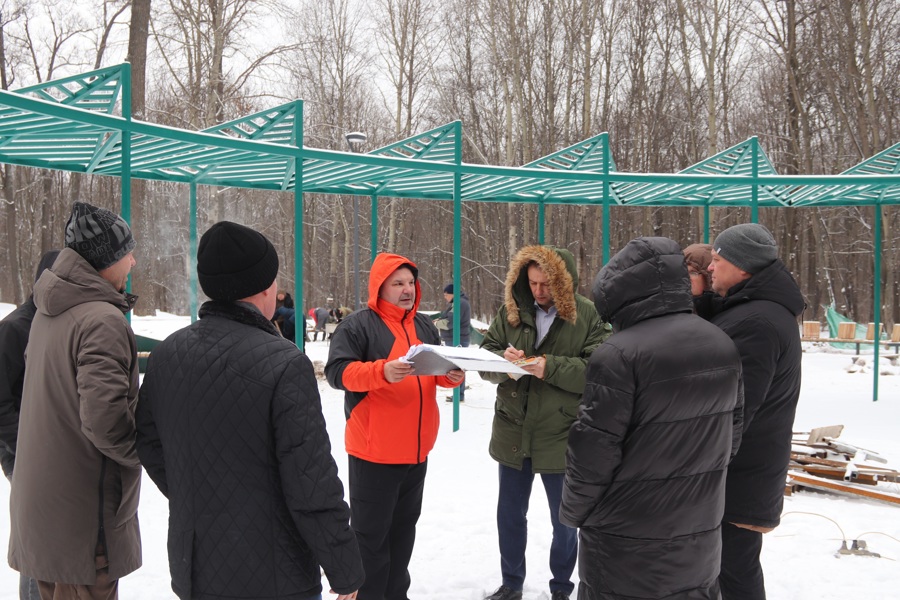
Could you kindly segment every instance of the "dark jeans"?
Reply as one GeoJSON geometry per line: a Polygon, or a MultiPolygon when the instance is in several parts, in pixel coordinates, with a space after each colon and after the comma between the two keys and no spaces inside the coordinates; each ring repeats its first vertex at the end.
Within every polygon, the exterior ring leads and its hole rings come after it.
{"type": "Polygon", "coordinates": [[[19,600],[40,600],[40,594],[38,587],[37,581],[24,575],[20,575],[19,586],[19,600]]]}
{"type": "Polygon", "coordinates": [[[365,572],[365,581],[358,594],[358,600],[408,600],[407,593],[411,582],[408,567],[415,542],[416,526],[421,510],[427,465],[427,461],[420,464],[378,464],[349,455],[349,490],[352,528],[356,534],[365,572]]]}
{"type": "MultiPolygon", "coordinates": [[[[521,471],[503,465],[499,465],[499,492],[497,519],[501,560],[502,584],[516,590],[522,590],[526,573],[527,514],[534,476],[530,459],[526,457],[521,471]]],[[[575,587],[571,579],[577,559],[577,529],[568,527],[559,521],[559,516],[564,474],[540,474],[545,490],[550,510],[553,533],[549,561],[552,578],[550,582],[550,592],[562,591],[570,595],[575,587]]]]}
{"type": "Polygon", "coordinates": [[[722,556],[719,580],[723,600],[766,600],[763,572],[760,562],[763,534],[724,522],[721,527],[722,543],[722,556]]]}

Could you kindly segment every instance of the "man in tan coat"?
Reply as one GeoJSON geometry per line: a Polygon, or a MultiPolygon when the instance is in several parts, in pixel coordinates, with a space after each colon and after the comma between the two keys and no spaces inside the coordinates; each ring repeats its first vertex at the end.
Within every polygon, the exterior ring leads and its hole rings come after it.
{"type": "Polygon", "coordinates": [[[33,290],[37,313],[33,321],[27,350],[16,464],[10,498],[9,566],[37,580],[43,600],[116,599],[118,579],[142,565],[137,510],[141,471],[135,447],[135,411],[138,386],[137,346],[125,313],[133,307],[135,297],[124,293],[129,272],[135,263],[132,253],[135,243],[130,229],[121,216],[78,201],[66,226],[65,246],[53,266],[40,277],[33,290]]]}

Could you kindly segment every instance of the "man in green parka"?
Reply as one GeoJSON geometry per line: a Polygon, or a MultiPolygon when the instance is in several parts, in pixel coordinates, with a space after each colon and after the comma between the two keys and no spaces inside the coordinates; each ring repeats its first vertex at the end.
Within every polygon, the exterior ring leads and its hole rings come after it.
{"type": "Polygon", "coordinates": [[[550,591],[552,600],[568,600],[574,588],[571,578],[577,558],[577,530],[561,524],[558,517],[565,469],[565,456],[569,429],[577,414],[584,388],[586,363],[594,349],[612,333],[610,326],[600,320],[592,301],[576,293],[578,279],[573,255],[567,250],[536,245],[523,247],[511,261],[505,284],[505,301],[491,325],[481,346],[512,361],[527,359],[523,367],[530,374],[516,379],[501,373],[481,373],[482,378],[498,385],[489,454],[499,463],[499,492],[497,518],[502,578],[501,586],[484,600],[521,600],[525,576],[525,550],[527,538],[527,511],[534,475],[540,474],[547,495],[553,528],[553,537],[550,553],[550,591]]]}

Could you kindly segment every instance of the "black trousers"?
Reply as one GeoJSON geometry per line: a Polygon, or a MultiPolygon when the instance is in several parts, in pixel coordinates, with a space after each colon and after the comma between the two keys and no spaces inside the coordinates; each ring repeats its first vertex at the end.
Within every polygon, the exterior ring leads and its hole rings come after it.
{"type": "Polygon", "coordinates": [[[357,536],[365,572],[365,581],[358,594],[358,600],[406,600],[410,582],[408,567],[414,546],[417,522],[421,511],[427,463],[398,465],[374,463],[349,455],[349,490],[352,528],[357,536]]]}
{"type": "Polygon", "coordinates": [[[763,572],[760,561],[763,534],[724,522],[721,527],[722,543],[722,555],[719,582],[723,600],[766,600],[763,572]]]}

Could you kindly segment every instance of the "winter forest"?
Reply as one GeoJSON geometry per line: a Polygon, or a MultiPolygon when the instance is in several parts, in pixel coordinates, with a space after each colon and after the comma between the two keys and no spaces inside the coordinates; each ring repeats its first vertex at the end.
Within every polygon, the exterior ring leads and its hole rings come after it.
{"type": "MultiPolygon", "coordinates": [[[[781,174],[836,174],[900,141],[900,3],[895,0],[232,0],[0,0],[0,86],[9,90],[128,61],[133,69],[132,111],[137,119],[196,131],[298,98],[304,99],[305,144],[347,152],[346,132],[361,131],[369,138],[357,151],[365,152],[455,120],[463,121],[464,163],[519,166],[607,130],[613,157],[620,172],[674,173],[754,135],[781,174]]],[[[760,219],[777,237],[783,258],[808,298],[804,320],[823,319],[823,305],[834,303],[837,310],[862,323],[872,319],[874,207],[760,209],[760,219]]],[[[20,303],[30,292],[34,268],[43,250],[62,245],[64,223],[74,199],[119,210],[118,179],[0,165],[0,302],[20,303]]],[[[133,180],[132,221],[137,244],[133,286],[139,314],[188,312],[188,188],[180,184],[133,180]]],[[[462,285],[472,302],[473,316],[487,321],[501,303],[508,260],[518,247],[537,242],[537,207],[468,202],[463,206],[462,285]]],[[[452,203],[383,198],[378,206],[379,249],[404,254],[419,263],[424,309],[443,308],[442,287],[452,279],[452,203]]],[[[308,195],[304,207],[304,293],[309,309],[332,296],[339,305],[353,306],[353,197],[308,195]]],[[[294,289],[293,194],[201,186],[197,221],[200,232],[224,218],[257,227],[276,244],[282,258],[279,286],[294,289]]],[[[578,260],[583,295],[602,263],[601,207],[547,206],[545,243],[569,248],[578,260]]],[[[699,208],[612,207],[612,253],[638,235],[664,235],[686,245],[703,239],[703,214],[699,208]]],[[[883,322],[900,323],[900,209],[884,206],[883,322]]],[[[370,217],[366,198],[360,200],[362,302],[366,295],[370,217]]],[[[711,237],[732,224],[750,221],[749,209],[712,209],[711,237]]]]}

